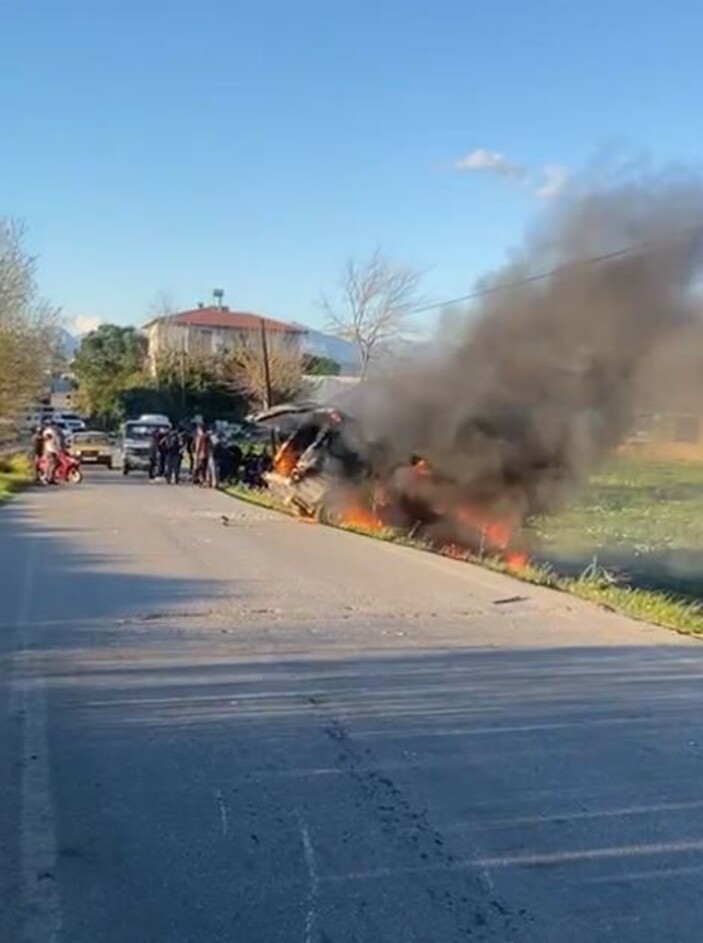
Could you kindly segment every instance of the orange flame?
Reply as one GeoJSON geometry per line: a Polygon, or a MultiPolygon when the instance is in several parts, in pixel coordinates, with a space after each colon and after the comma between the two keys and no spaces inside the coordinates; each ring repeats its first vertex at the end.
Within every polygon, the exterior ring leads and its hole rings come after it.
{"type": "Polygon", "coordinates": [[[283,476],[289,476],[292,472],[298,460],[298,456],[290,441],[285,441],[278,449],[273,460],[273,467],[274,471],[283,476]]]}
{"type": "MultiPolygon", "coordinates": [[[[512,546],[513,538],[521,523],[514,515],[501,516],[467,502],[457,506],[434,506],[433,511],[440,516],[452,519],[480,536],[479,554],[486,553],[499,555],[508,567],[518,570],[528,564],[527,554],[512,546]]],[[[382,530],[386,525],[383,519],[383,510],[388,504],[388,495],[383,485],[378,481],[374,487],[372,499],[367,503],[360,494],[350,497],[338,518],[339,524],[373,533],[382,530]]],[[[299,459],[299,455],[288,440],[282,444],[275,455],[273,463],[274,471],[289,478],[299,459]]],[[[471,548],[457,540],[438,547],[440,553],[454,559],[465,560],[473,554],[471,548]]],[[[413,472],[420,478],[431,477],[433,467],[424,459],[415,455],[412,461],[413,472]]]]}
{"type": "Polygon", "coordinates": [[[461,523],[479,532],[481,537],[481,549],[487,551],[499,554],[510,568],[520,568],[526,566],[528,559],[525,553],[510,546],[519,523],[508,518],[492,517],[485,511],[468,504],[464,504],[455,511],[456,516],[461,523]]]}
{"type": "Polygon", "coordinates": [[[501,550],[506,549],[511,538],[513,529],[507,522],[500,519],[489,517],[486,512],[465,503],[455,510],[455,514],[460,523],[480,533],[484,547],[501,550]]]}
{"type": "Polygon", "coordinates": [[[509,568],[517,570],[527,567],[529,560],[528,555],[522,551],[512,550],[514,551],[507,551],[504,555],[504,562],[509,568]]]}
{"type": "Polygon", "coordinates": [[[342,524],[351,527],[355,527],[366,530],[373,531],[378,531],[384,526],[382,521],[371,508],[365,506],[359,501],[353,501],[346,506],[341,517],[342,524]]]}

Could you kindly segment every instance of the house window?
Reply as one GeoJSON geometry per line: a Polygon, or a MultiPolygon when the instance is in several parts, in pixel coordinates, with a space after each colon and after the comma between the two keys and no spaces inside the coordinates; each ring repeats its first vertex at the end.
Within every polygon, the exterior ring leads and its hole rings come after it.
{"type": "Polygon", "coordinates": [[[194,336],[195,345],[198,351],[204,353],[213,353],[213,331],[209,329],[201,329],[203,328],[197,330],[194,336]]]}

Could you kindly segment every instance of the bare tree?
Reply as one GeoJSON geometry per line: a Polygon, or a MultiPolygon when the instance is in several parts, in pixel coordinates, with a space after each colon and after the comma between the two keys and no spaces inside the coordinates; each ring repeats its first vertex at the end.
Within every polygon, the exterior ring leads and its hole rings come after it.
{"type": "Polygon", "coordinates": [[[177,312],[177,306],[171,291],[167,289],[161,289],[154,297],[148,308],[148,315],[150,319],[155,319],[168,316],[177,312]]]}
{"type": "Polygon", "coordinates": [[[390,342],[398,339],[412,311],[420,302],[418,291],[422,273],[396,264],[387,259],[377,248],[369,258],[361,262],[349,260],[340,281],[340,291],[336,302],[323,295],[322,304],[329,328],[339,336],[355,344],[358,354],[361,378],[365,377],[372,359],[390,342]]]}
{"type": "Polygon", "coordinates": [[[25,230],[23,225],[16,221],[0,218],[0,416],[14,420],[40,393],[48,383],[59,357],[59,312],[39,297],[36,282],[36,259],[28,255],[24,247],[25,230]]]}
{"type": "MultiPolygon", "coordinates": [[[[261,340],[257,335],[241,340],[227,357],[225,370],[228,381],[236,390],[248,398],[253,405],[260,406],[266,405],[268,400],[267,375],[263,346],[261,340]]],[[[289,400],[303,391],[304,387],[302,357],[297,343],[273,332],[268,332],[266,338],[269,380],[273,402],[268,405],[289,400]]]]}

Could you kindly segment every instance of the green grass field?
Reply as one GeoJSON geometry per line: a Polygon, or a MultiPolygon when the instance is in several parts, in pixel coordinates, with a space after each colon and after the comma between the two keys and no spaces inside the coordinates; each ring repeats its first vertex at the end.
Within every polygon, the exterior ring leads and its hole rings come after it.
{"type": "Polygon", "coordinates": [[[703,599],[703,464],[685,463],[650,463],[621,458],[613,461],[592,478],[590,485],[561,514],[535,522],[533,529],[539,560],[552,563],[559,572],[577,576],[593,564],[612,573],[623,585],[672,593],[688,599],[703,599]]]}

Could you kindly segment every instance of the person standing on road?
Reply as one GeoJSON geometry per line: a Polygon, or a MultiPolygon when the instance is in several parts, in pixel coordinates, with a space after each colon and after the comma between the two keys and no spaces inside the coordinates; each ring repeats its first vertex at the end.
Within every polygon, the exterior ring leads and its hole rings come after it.
{"type": "Polygon", "coordinates": [[[184,450],[186,455],[188,456],[188,464],[189,462],[188,472],[191,480],[194,480],[195,470],[195,458],[194,456],[195,444],[193,431],[191,426],[186,426],[183,431],[184,450]]]}
{"type": "Polygon", "coordinates": [[[170,430],[168,429],[161,429],[158,433],[158,477],[162,479],[165,477],[166,473],[167,453],[170,430]]]}
{"type": "Polygon", "coordinates": [[[209,448],[207,474],[207,483],[210,488],[219,488],[221,480],[221,474],[224,455],[224,447],[220,433],[214,428],[209,435],[209,448]]]}
{"type": "Polygon", "coordinates": [[[159,465],[159,430],[155,430],[151,433],[149,448],[149,462],[148,475],[150,480],[155,480],[159,465]]]}
{"type": "Polygon", "coordinates": [[[165,447],[166,455],[166,479],[169,484],[179,485],[182,460],[183,456],[183,441],[181,433],[177,430],[171,430],[168,434],[165,447]]]}
{"type": "Polygon", "coordinates": [[[194,484],[204,485],[206,482],[210,452],[210,440],[206,429],[203,424],[199,424],[196,432],[194,446],[194,459],[195,465],[193,479],[194,484]]]}

